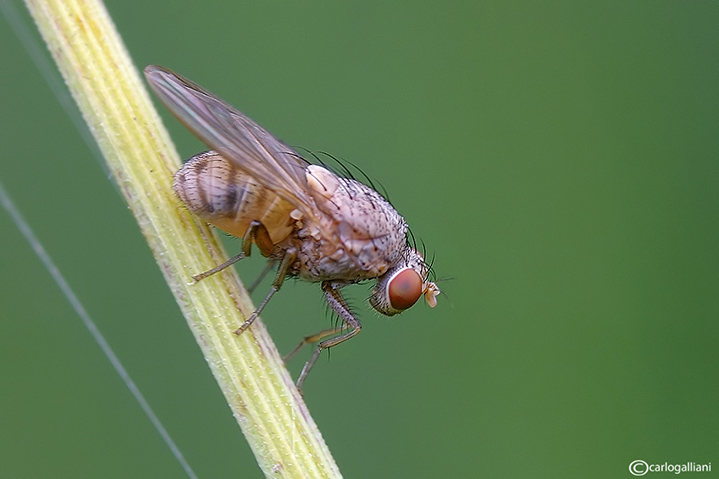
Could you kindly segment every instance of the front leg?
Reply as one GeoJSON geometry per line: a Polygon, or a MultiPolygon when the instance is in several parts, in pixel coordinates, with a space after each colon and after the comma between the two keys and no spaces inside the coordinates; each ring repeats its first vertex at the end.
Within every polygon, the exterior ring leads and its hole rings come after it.
{"type": "Polygon", "coordinates": [[[337,345],[349,339],[358,334],[361,330],[361,325],[358,319],[350,309],[339,290],[339,289],[346,284],[342,283],[329,281],[324,281],[321,286],[327,302],[330,306],[338,315],[344,323],[343,327],[338,330],[343,331],[349,329],[346,333],[321,341],[310,359],[304,366],[297,381],[297,388],[301,391],[304,381],[319,357],[322,351],[337,345]]]}

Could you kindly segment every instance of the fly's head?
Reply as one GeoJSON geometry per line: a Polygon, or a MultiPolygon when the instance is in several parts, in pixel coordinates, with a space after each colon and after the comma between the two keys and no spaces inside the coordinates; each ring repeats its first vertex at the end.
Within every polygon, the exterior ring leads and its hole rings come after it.
{"type": "Polygon", "coordinates": [[[436,297],[440,292],[435,283],[429,280],[430,268],[419,253],[414,248],[408,247],[401,261],[378,278],[377,282],[372,291],[369,301],[373,308],[384,315],[391,316],[400,313],[414,305],[423,294],[427,303],[431,307],[435,307],[437,303],[436,297]]]}

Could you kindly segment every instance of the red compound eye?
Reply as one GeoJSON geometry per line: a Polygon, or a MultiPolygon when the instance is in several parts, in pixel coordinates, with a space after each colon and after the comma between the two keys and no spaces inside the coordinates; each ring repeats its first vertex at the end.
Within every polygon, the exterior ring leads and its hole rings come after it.
{"type": "Polygon", "coordinates": [[[419,274],[413,269],[407,268],[398,273],[395,277],[390,280],[387,288],[390,304],[394,309],[401,310],[407,309],[417,302],[423,292],[423,281],[419,274]]]}

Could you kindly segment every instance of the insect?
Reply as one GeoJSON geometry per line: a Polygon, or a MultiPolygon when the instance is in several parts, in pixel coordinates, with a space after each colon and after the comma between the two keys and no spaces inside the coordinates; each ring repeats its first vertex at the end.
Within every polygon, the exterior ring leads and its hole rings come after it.
{"type": "Polygon", "coordinates": [[[200,86],[165,68],[151,65],[145,68],[145,75],[152,88],[169,110],[188,128],[212,149],[189,159],[175,176],[173,187],[180,199],[193,214],[242,240],[240,253],[219,266],[193,277],[198,280],[215,273],[250,255],[253,243],[263,256],[278,264],[276,275],[269,292],[253,314],[237,329],[237,335],[248,328],[289,276],[320,283],[326,301],[342,321],[342,325],[306,338],[291,355],[307,343],[317,343],[317,348],[300,373],[297,383],[299,390],[322,351],[350,339],[361,331],[360,321],[347,304],[341,293],[343,287],[366,280],[377,279],[368,301],[377,312],[390,316],[406,311],[423,295],[429,306],[434,307],[439,290],[430,279],[430,267],[408,239],[408,227],[401,215],[374,189],[353,179],[339,176],[322,166],[312,164],[249,118],[200,86]]]}

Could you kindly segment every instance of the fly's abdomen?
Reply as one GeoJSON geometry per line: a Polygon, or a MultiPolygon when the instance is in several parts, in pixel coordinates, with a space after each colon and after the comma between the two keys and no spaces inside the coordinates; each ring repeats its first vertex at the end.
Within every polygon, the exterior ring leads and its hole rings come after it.
{"type": "Polygon", "coordinates": [[[273,244],[277,244],[289,236],[293,229],[294,220],[289,217],[294,208],[290,203],[282,199],[237,168],[214,151],[208,151],[190,158],[177,173],[174,180],[173,188],[181,200],[191,212],[230,234],[237,237],[242,237],[252,221],[258,221],[264,225],[268,232],[273,244]]]}

